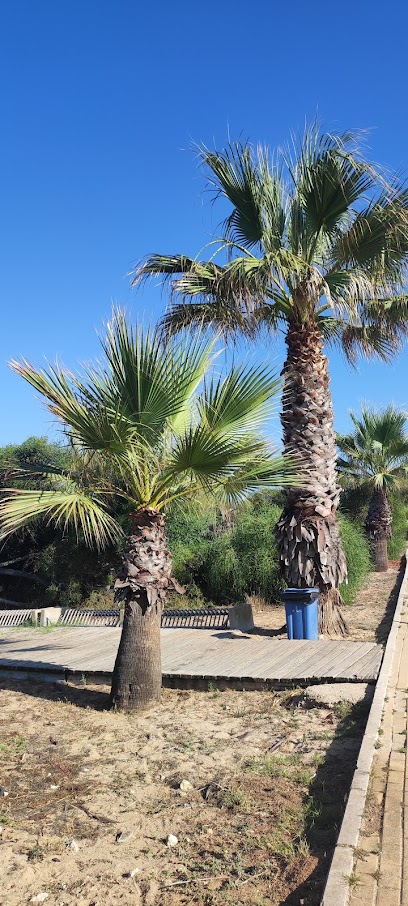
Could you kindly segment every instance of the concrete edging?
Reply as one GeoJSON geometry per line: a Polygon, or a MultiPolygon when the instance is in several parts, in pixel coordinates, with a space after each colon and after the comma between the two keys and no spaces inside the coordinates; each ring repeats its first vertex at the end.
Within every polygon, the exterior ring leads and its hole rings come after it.
{"type": "Polygon", "coordinates": [[[359,837],[377,739],[382,717],[394,654],[395,643],[400,625],[401,612],[408,582],[408,551],[407,549],[405,569],[399,592],[390,632],[387,641],[374,695],[363,738],[338,839],[334,852],[322,900],[320,906],[347,906],[350,890],[348,879],[353,870],[355,849],[358,845],[359,837]]]}

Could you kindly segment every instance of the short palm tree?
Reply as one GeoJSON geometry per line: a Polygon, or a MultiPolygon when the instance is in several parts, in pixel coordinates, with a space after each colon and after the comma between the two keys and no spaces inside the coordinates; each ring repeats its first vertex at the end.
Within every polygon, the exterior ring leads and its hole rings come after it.
{"type": "Polygon", "coordinates": [[[315,123],[306,133],[297,152],[272,155],[266,150],[236,143],[219,152],[202,149],[200,155],[209,175],[209,184],[219,198],[232,206],[210,258],[154,254],[134,270],[133,285],[159,274],[171,284],[172,303],[162,322],[167,335],[192,324],[210,323],[228,334],[242,333],[252,338],[258,331],[284,330],[288,355],[283,369],[284,387],[282,422],[285,451],[299,451],[309,471],[308,488],[291,487],[278,527],[281,562],[286,582],[292,586],[318,586],[321,590],[321,630],[344,631],[338,588],[348,575],[336,519],[340,491],[336,479],[336,450],[327,359],[323,352],[323,343],[339,343],[350,361],[358,352],[387,359],[399,346],[408,329],[408,311],[405,284],[408,243],[408,190],[395,179],[388,181],[359,153],[354,135],[321,135],[315,123]]]}
{"type": "Polygon", "coordinates": [[[170,556],[165,539],[165,511],[169,505],[204,492],[234,501],[254,488],[294,483],[297,466],[286,458],[272,456],[267,442],[256,433],[280,384],[266,367],[233,367],[226,376],[207,377],[214,360],[213,344],[200,337],[163,343],[157,331],[132,330],[119,314],[109,327],[103,345],[105,363],[86,369],[84,378],[68,374],[58,366],[39,371],[25,361],[12,363],[12,368],[40,393],[52,415],[60,422],[71,444],[76,466],[71,470],[37,466],[33,487],[33,472],[16,471],[14,485],[0,501],[0,528],[3,536],[15,531],[33,519],[42,518],[63,527],[73,524],[89,544],[104,545],[124,532],[112,514],[114,501],[123,501],[127,515],[125,553],[115,586],[116,600],[125,602],[124,624],[112,680],[111,703],[114,708],[125,710],[148,707],[159,699],[161,683],[160,636],[160,611],[172,582],[170,556]]]}
{"type": "Polygon", "coordinates": [[[369,483],[372,488],[372,495],[366,521],[366,526],[369,537],[373,540],[376,566],[377,571],[384,571],[388,569],[387,541],[392,535],[392,513],[388,495],[389,490],[398,486],[402,478],[406,477],[408,466],[408,434],[406,430],[406,415],[391,405],[382,411],[376,411],[366,406],[362,408],[361,419],[351,411],[350,415],[355,430],[349,435],[337,435],[337,444],[344,456],[338,460],[339,471],[360,483],[369,483]]]}

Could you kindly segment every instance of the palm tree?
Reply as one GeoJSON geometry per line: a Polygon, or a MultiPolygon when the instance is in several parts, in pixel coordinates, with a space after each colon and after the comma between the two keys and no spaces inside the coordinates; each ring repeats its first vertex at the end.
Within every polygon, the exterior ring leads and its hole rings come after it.
{"type": "Polygon", "coordinates": [[[387,571],[388,565],[387,540],[392,537],[392,513],[388,494],[389,490],[398,486],[408,467],[408,434],[406,430],[406,415],[391,405],[382,411],[376,411],[366,406],[363,407],[360,420],[352,411],[350,415],[355,430],[349,435],[337,435],[337,445],[345,457],[338,460],[339,470],[359,483],[368,483],[373,489],[366,521],[366,528],[369,536],[373,541],[377,571],[387,571]]]}
{"type": "Polygon", "coordinates": [[[346,579],[347,571],[336,519],[340,491],[336,480],[336,449],[327,359],[323,352],[323,343],[338,343],[352,362],[358,352],[387,360],[408,333],[408,306],[404,292],[408,245],[408,190],[394,178],[387,181],[360,153],[354,135],[321,135],[316,124],[307,130],[297,152],[269,154],[268,150],[235,143],[220,152],[202,148],[200,154],[216,197],[233,205],[209,258],[154,254],[134,269],[133,285],[159,274],[171,284],[171,305],[161,324],[167,336],[188,325],[208,323],[229,334],[253,337],[260,331],[284,330],[288,356],[283,369],[284,387],[282,421],[285,451],[299,451],[311,477],[307,489],[289,488],[287,502],[277,527],[282,568],[287,584],[298,587],[317,585],[321,590],[320,630],[346,631],[340,608],[339,586],[346,579]]]}
{"type": "Polygon", "coordinates": [[[226,376],[207,377],[214,360],[214,345],[199,335],[194,339],[171,340],[164,345],[157,331],[132,330],[119,314],[108,327],[106,339],[102,341],[105,363],[87,368],[83,377],[68,374],[58,366],[39,371],[26,361],[11,363],[11,367],[39,392],[51,413],[62,425],[72,448],[75,465],[71,470],[36,465],[34,487],[32,470],[14,472],[14,484],[0,502],[0,524],[3,537],[40,517],[65,529],[71,523],[87,542],[101,547],[124,534],[121,525],[111,512],[121,500],[127,514],[125,552],[115,585],[115,600],[125,602],[123,629],[113,675],[111,694],[111,707],[124,710],[148,707],[159,699],[161,683],[160,640],[160,614],[171,583],[171,559],[165,539],[165,510],[171,504],[196,496],[200,491],[233,501],[255,488],[266,486],[273,487],[293,482],[298,466],[279,456],[272,456],[266,440],[256,433],[280,384],[266,367],[232,367],[226,376]]]}

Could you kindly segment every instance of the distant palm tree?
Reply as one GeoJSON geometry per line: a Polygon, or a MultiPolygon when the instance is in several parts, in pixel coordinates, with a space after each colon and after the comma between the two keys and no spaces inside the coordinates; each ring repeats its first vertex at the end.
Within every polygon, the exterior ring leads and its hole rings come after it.
{"type": "Polygon", "coordinates": [[[229,334],[240,332],[252,338],[259,331],[284,330],[288,354],[283,371],[285,389],[281,416],[285,451],[299,451],[309,471],[308,488],[291,487],[278,527],[281,562],[286,582],[292,586],[318,586],[321,590],[321,631],[346,631],[338,604],[342,602],[338,590],[348,574],[336,519],[340,491],[336,479],[336,450],[327,360],[322,350],[323,343],[340,344],[350,361],[358,351],[387,360],[408,333],[408,311],[405,283],[408,246],[408,190],[395,179],[386,180],[359,152],[354,135],[321,135],[315,123],[306,133],[296,154],[279,151],[271,156],[268,150],[235,143],[220,152],[202,149],[200,154],[216,197],[233,205],[209,261],[181,254],[149,256],[134,272],[133,285],[156,274],[171,282],[172,304],[162,323],[168,335],[188,325],[209,323],[229,334]],[[216,254],[221,253],[222,263],[217,263],[216,254]]]}
{"type": "Polygon", "coordinates": [[[374,543],[376,570],[385,572],[388,568],[387,540],[392,537],[392,513],[388,495],[389,490],[398,486],[401,479],[406,476],[408,465],[408,434],[406,430],[406,414],[389,405],[384,411],[376,411],[366,406],[362,408],[361,419],[351,412],[350,416],[355,429],[350,435],[337,435],[337,445],[345,457],[338,460],[339,471],[359,482],[369,483],[373,490],[366,521],[367,533],[374,543]]]}
{"type": "Polygon", "coordinates": [[[61,423],[72,448],[74,467],[69,470],[48,465],[14,471],[14,484],[0,501],[0,531],[3,537],[40,517],[63,528],[72,524],[88,543],[100,547],[126,533],[125,554],[115,585],[116,600],[125,602],[124,624],[112,680],[111,703],[114,708],[125,710],[148,707],[159,699],[161,683],[160,639],[160,616],[171,582],[171,558],[165,539],[165,511],[170,504],[195,497],[200,493],[215,494],[219,500],[236,501],[253,489],[293,483],[298,467],[295,461],[271,454],[268,443],[257,433],[280,384],[267,367],[232,367],[225,377],[207,377],[214,360],[213,345],[201,337],[163,343],[157,331],[132,330],[119,314],[109,327],[103,345],[106,363],[88,367],[83,378],[70,375],[58,366],[39,371],[25,361],[12,363],[12,368],[39,392],[53,416],[61,423]],[[126,514],[125,528],[112,516],[113,502],[121,501],[126,514]]]}

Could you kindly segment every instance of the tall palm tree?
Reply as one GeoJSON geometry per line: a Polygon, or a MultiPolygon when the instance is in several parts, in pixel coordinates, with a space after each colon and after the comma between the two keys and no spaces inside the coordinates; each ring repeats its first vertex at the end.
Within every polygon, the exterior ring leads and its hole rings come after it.
{"type": "Polygon", "coordinates": [[[164,345],[157,331],[147,332],[130,328],[123,316],[116,315],[103,342],[104,363],[86,368],[84,377],[69,374],[58,366],[39,371],[26,361],[11,363],[13,369],[38,391],[52,415],[61,423],[73,450],[75,465],[70,471],[48,465],[14,473],[14,484],[0,501],[0,531],[3,537],[39,517],[64,528],[72,523],[88,543],[101,546],[123,534],[122,527],[112,514],[114,501],[121,501],[128,515],[124,558],[115,583],[115,599],[125,602],[124,624],[112,680],[111,703],[114,708],[125,710],[148,707],[159,699],[161,683],[160,642],[160,612],[172,581],[171,560],[165,537],[165,512],[168,505],[203,492],[233,501],[255,488],[293,483],[298,466],[286,458],[272,455],[267,442],[257,433],[280,383],[266,367],[232,367],[226,376],[207,377],[214,360],[213,344],[199,335],[194,339],[171,340],[164,345]]]}
{"type": "Polygon", "coordinates": [[[336,520],[339,495],[335,469],[336,451],[327,358],[323,352],[323,343],[338,343],[352,362],[358,351],[387,360],[408,333],[408,306],[404,295],[408,244],[408,190],[394,178],[387,180],[360,154],[354,135],[321,135],[316,124],[307,130],[297,150],[270,155],[267,149],[236,143],[219,152],[204,148],[199,152],[216,198],[233,206],[223,225],[221,238],[213,241],[210,258],[154,254],[134,269],[133,285],[159,274],[171,284],[171,305],[162,322],[167,335],[191,324],[211,323],[228,335],[240,332],[252,338],[259,331],[284,330],[288,356],[283,369],[284,387],[282,422],[285,451],[298,451],[307,465],[310,478],[308,489],[290,488],[278,528],[281,562],[286,582],[293,586],[318,586],[321,590],[321,630],[346,630],[340,609],[339,585],[346,579],[347,571],[336,520]]]}
{"type": "Polygon", "coordinates": [[[366,526],[369,537],[373,540],[376,566],[377,571],[387,571],[388,565],[387,540],[392,537],[392,513],[388,495],[390,489],[397,487],[408,470],[408,434],[406,430],[406,415],[391,405],[382,411],[376,411],[366,406],[362,407],[361,419],[351,411],[350,415],[355,430],[349,435],[337,435],[337,445],[345,457],[338,460],[339,471],[361,483],[369,483],[373,489],[366,521],[366,526]]]}

